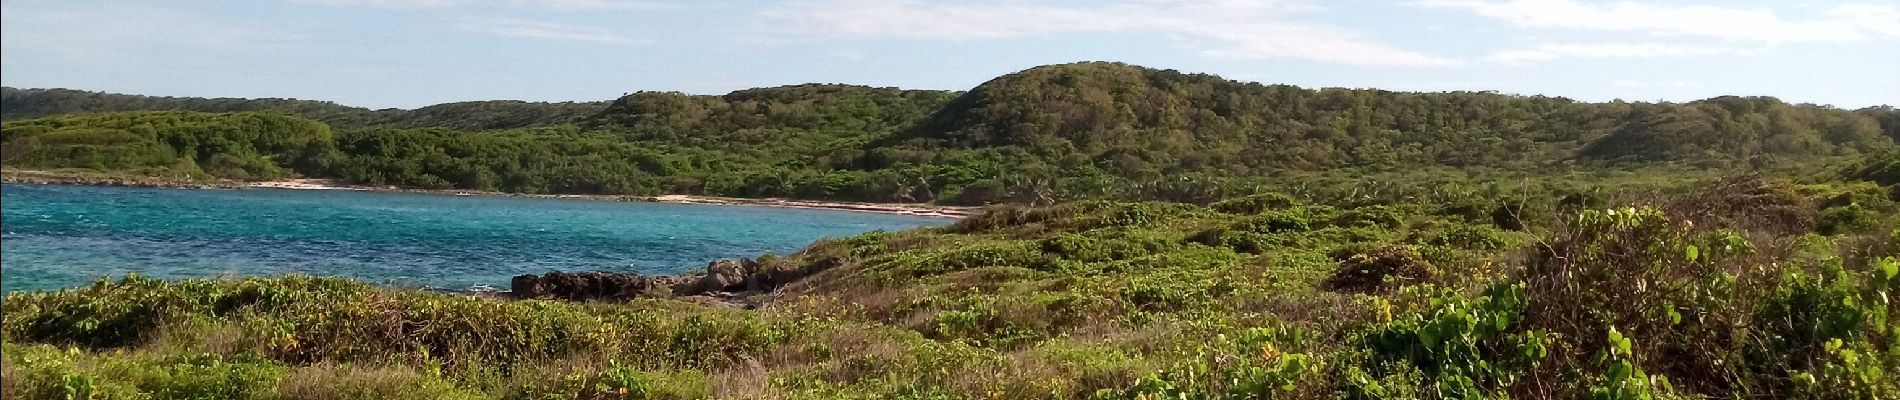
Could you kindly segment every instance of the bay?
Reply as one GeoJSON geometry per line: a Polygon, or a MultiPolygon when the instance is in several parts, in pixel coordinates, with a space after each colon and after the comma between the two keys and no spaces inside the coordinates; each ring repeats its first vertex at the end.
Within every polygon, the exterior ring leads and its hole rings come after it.
{"type": "Polygon", "coordinates": [[[512,275],[553,271],[607,271],[669,274],[702,267],[710,260],[793,252],[820,238],[948,224],[950,219],[826,210],[483,196],[461,196],[333,190],[246,189],[182,189],[0,184],[0,290],[46,290],[80,286],[94,279],[134,273],[163,279],[299,274],[349,277],[374,283],[457,289],[482,285],[505,288],[512,275]]]}

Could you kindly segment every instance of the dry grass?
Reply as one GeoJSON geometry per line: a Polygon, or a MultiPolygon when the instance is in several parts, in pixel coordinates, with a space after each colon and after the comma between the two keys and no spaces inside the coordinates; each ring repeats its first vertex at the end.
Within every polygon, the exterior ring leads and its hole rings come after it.
{"type": "Polygon", "coordinates": [[[771,386],[770,371],[757,361],[748,359],[729,369],[714,374],[710,377],[711,389],[710,393],[712,398],[725,399],[775,399],[780,398],[771,386]]]}
{"type": "Polygon", "coordinates": [[[254,335],[247,335],[243,327],[233,323],[200,321],[184,324],[163,326],[151,336],[145,347],[150,348],[175,349],[189,352],[227,355],[234,354],[244,350],[264,350],[264,346],[253,339],[254,335]]]}
{"type": "Polygon", "coordinates": [[[417,368],[394,366],[344,365],[325,363],[321,363],[295,369],[281,381],[278,393],[286,399],[306,400],[435,399],[477,399],[483,397],[475,393],[462,391],[446,381],[422,374],[417,368]]]}
{"type": "Polygon", "coordinates": [[[10,361],[0,360],[0,398],[13,399],[19,393],[25,390],[25,386],[24,379],[20,377],[20,371],[14,367],[10,361]]]}

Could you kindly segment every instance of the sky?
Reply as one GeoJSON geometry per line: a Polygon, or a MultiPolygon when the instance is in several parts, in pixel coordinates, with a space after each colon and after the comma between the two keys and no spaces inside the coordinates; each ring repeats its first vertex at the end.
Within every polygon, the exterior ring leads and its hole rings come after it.
{"type": "Polygon", "coordinates": [[[0,85],[23,88],[58,88],[168,96],[303,98],[374,108],[406,108],[467,100],[598,101],[641,90],[720,94],[740,89],[807,83],[842,83],[922,89],[966,90],[994,77],[1040,65],[1085,61],[1115,61],[1271,84],[1419,91],[1482,91],[1567,97],[1587,101],[1689,101],[1723,95],[1774,96],[1787,101],[1851,108],[1900,104],[1900,0],[1671,0],[1647,1],[1543,0],[978,0],[950,1],[884,0],[0,0],[0,85]]]}

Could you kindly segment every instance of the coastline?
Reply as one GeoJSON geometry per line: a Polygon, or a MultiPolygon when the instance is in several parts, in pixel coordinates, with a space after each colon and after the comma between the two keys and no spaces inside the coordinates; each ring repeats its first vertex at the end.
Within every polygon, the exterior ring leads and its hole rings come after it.
{"type": "Polygon", "coordinates": [[[782,198],[735,198],[673,194],[654,196],[623,195],[537,194],[448,189],[422,189],[385,186],[349,185],[333,179],[298,178],[269,181],[243,181],[229,180],[201,181],[184,178],[115,175],[85,172],[22,170],[0,170],[0,182],[8,183],[199,189],[276,189],[299,190],[343,190],[465,196],[520,197],[580,200],[773,207],[863,212],[941,218],[960,218],[974,214],[981,207],[945,206],[916,203],[875,203],[786,199],[782,198]]]}

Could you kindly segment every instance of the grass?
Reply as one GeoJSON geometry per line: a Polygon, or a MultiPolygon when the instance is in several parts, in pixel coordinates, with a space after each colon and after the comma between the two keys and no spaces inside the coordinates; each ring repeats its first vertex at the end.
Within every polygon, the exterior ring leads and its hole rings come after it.
{"type": "Polygon", "coordinates": [[[817,273],[777,289],[757,311],[661,299],[611,303],[513,301],[375,287],[345,280],[300,276],[167,282],[131,277],[64,291],[10,293],[4,306],[5,398],[494,399],[673,399],[706,398],[824,399],[1341,398],[1672,398],[1676,397],[1893,398],[1900,395],[1900,316],[1888,300],[1900,285],[1900,209],[1882,188],[1868,183],[1801,184],[1738,178],[1665,190],[1622,193],[1599,207],[1576,204],[1554,195],[1501,204],[1407,201],[1306,204],[1282,194],[1236,199],[1206,207],[1166,203],[1073,202],[1046,208],[995,208],[947,227],[867,234],[817,243],[804,251],[764,262],[817,273]]]}

